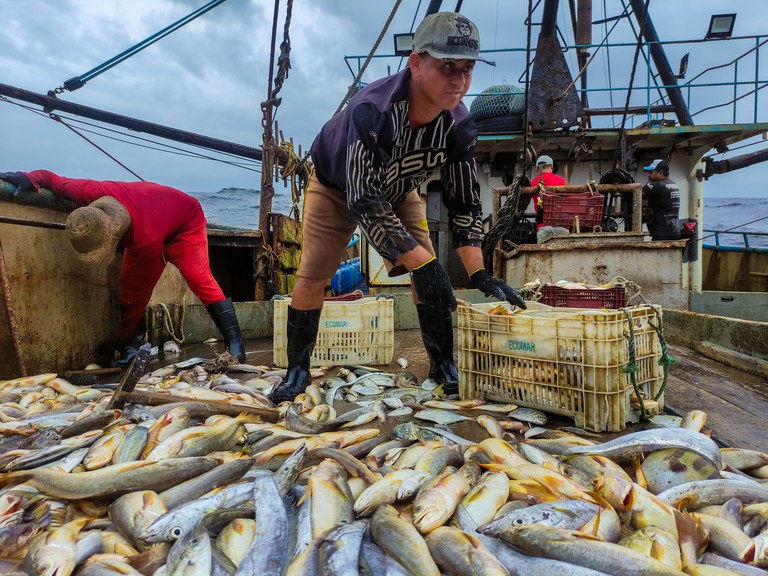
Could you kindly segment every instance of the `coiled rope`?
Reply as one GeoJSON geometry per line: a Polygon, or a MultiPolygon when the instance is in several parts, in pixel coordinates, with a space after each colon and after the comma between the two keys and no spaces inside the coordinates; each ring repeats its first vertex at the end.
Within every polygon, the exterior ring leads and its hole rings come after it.
{"type": "Polygon", "coordinates": [[[164,303],[159,304],[164,313],[163,318],[164,326],[166,331],[174,342],[181,346],[185,341],[184,326],[187,310],[186,301],[189,290],[187,289],[184,294],[180,305],[181,311],[181,316],[179,322],[179,329],[180,337],[176,332],[173,323],[172,317],[168,306],[164,303]]]}
{"type": "Polygon", "coordinates": [[[505,239],[513,237],[514,231],[519,222],[523,217],[529,201],[528,196],[521,196],[521,187],[530,185],[528,178],[523,174],[517,174],[510,185],[505,204],[501,207],[498,213],[498,219],[485,235],[482,246],[484,261],[486,268],[492,268],[493,252],[498,243],[505,239]]]}

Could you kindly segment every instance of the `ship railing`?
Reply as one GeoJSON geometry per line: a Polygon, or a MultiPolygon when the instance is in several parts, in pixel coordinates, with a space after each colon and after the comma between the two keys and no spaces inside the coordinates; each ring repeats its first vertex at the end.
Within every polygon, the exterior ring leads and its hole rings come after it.
{"type": "Polygon", "coordinates": [[[747,252],[768,253],[768,246],[752,246],[750,243],[750,237],[756,243],[764,244],[768,245],[768,233],[709,229],[704,229],[703,240],[714,239],[714,243],[708,242],[703,243],[703,248],[728,252],[747,252]],[[725,236],[732,237],[741,237],[741,244],[736,244],[737,240],[731,239],[729,244],[722,243],[720,238],[725,236]]]}
{"type": "MultiPolygon", "coordinates": [[[[761,50],[768,41],[768,35],[750,35],[719,39],[678,40],[642,43],[640,55],[644,64],[645,74],[638,68],[632,87],[633,99],[632,108],[645,107],[645,113],[630,112],[627,127],[655,121],[659,116],[654,109],[668,101],[665,88],[676,87],[680,89],[693,117],[701,124],[719,124],[724,123],[718,110],[730,106],[730,122],[757,122],[761,111],[759,107],[759,94],[768,84],[768,70],[761,60],[761,50]],[[690,80],[683,81],[687,72],[681,70],[677,77],[679,82],[673,86],[660,83],[650,53],[652,44],[663,45],[670,60],[697,45],[695,56],[689,58],[691,69],[700,64],[698,72],[690,71],[690,80]],[[643,102],[636,102],[640,94],[644,95],[643,102]]],[[[589,95],[590,108],[613,110],[615,94],[625,94],[630,88],[630,77],[622,78],[614,71],[614,78],[609,74],[592,74],[589,78],[591,86],[585,89],[575,87],[579,94],[585,93],[589,95]]],[[[481,50],[483,56],[497,62],[497,70],[522,70],[517,84],[522,85],[525,79],[526,47],[512,47],[497,49],[481,50]]],[[[561,49],[570,57],[579,50],[617,52],[633,57],[637,42],[606,42],[599,44],[566,44],[561,49]]],[[[395,54],[376,54],[366,72],[366,77],[378,78],[393,70],[388,63],[386,71],[381,70],[381,65],[399,59],[398,70],[405,65],[404,58],[395,54]]],[[[345,56],[345,62],[355,78],[368,57],[362,55],[345,56]]],[[[621,113],[595,115],[592,125],[601,118],[611,118],[621,113]]],[[[568,62],[574,76],[577,71],[574,57],[568,62]]],[[[467,103],[481,92],[471,92],[467,94],[467,103]]],[[[477,74],[472,88],[484,88],[477,83],[480,78],[477,74]]],[[[588,69],[599,67],[594,61],[588,69]]],[[[532,49],[530,66],[536,49],[532,49]]],[[[614,120],[604,120],[613,125],[614,120]]],[[[368,83],[362,79],[361,85],[368,83]]]]}

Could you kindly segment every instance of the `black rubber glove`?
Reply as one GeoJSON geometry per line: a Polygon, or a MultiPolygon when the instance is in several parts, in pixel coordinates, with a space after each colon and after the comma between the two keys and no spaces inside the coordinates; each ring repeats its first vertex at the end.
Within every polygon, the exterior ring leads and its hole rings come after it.
{"type": "Polygon", "coordinates": [[[500,300],[505,300],[511,304],[522,309],[527,309],[527,305],[519,293],[519,292],[509,286],[501,280],[490,275],[483,269],[479,269],[470,276],[470,285],[484,293],[487,296],[492,296],[500,300]]]}
{"type": "Polygon", "coordinates": [[[443,268],[434,257],[424,264],[411,270],[413,278],[413,282],[419,301],[423,304],[440,309],[448,309],[452,311],[456,310],[457,304],[450,279],[443,268]]]}
{"type": "Polygon", "coordinates": [[[0,172],[0,179],[4,180],[16,186],[15,194],[31,192],[35,191],[35,187],[27,176],[21,172],[0,172]]]}

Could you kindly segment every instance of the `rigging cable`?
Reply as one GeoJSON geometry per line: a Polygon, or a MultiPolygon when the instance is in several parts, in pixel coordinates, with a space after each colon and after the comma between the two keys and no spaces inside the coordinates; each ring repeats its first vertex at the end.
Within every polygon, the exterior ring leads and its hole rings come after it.
{"type": "Polygon", "coordinates": [[[627,94],[620,129],[620,136],[614,159],[614,167],[618,167],[619,163],[619,157],[624,155],[626,143],[625,136],[625,128],[635,75],[639,54],[642,48],[642,40],[645,30],[650,0],[646,0],[644,10],[644,12],[636,46],[627,94]]]}
{"type": "Polygon", "coordinates": [[[145,180],[127,166],[87,137],[65,122],[63,120],[60,116],[50,113],[49,115],[53,120],[57,121],[96,148],[142,182],[145,180]]]}
{"type": "MultiPolygon", "coordinates": [[[[609,88],[609,101],[612,108],[614,105],[613,96],[612,81],[612,77],[610,57],[610,47],[606,51],[607,68],[607,72],[609,88]]],[[[607,39],[609,33],[607,25],[607,10],[606,1],[608,0],[603,0],[603,9],[604,27],[605,31],[604,35],[607,39]]]]}
{"type": "Polygon", "coordinates": [[[345,96],[342,100],[334,114],[334,116],[340,112],[356,90],[365,71],[382,40],[398,9],[402,0],[396,0],[395,4],[380,34],[353,82],[349,87],[345,96]]]}
{"type": "Polygon", "coordinates": [[[66,80],[63,85],[53,90],[52,95],[59,94],[65,91],[73,91],[84,86],[87,82],[144,49],[165,36],[171,33],[212,9],[221,4],[227,0],[210,0],[212,1],[196,10],[130,48],[83,74],[66,80]]]}
{"type": "MultiPolygon", "coordinates": [[[[137,140],[153,144],[153,146],[133,142],[93,130],[81,128],[81,131],[127,144],[151,150],[193,158],[218,162],[251,171],[259,172],[258,163],[254,161],[249,167],[247,158],[241,162],[233,162],[163,143],[159,142],[130,133],[101,126],[73,117],[59,116],[71,122],[87,126],[137,140]]],[[[11,104],[48,119],[56,119],[31,107],[10,100],[4,96],[0,96],[0,102],[11,104]]],[[[221,155],[236,158],[240,157],[229,152],[216,151],[221,155]]]]}

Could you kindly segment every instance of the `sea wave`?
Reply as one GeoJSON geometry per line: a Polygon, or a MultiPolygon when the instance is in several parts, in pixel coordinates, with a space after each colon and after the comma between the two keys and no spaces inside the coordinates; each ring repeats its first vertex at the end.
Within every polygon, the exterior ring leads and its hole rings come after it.
{"type": "MultiPolygon", "coordinates": [[[[259,222],[259,214],[261,199],[259,190],[253,189],[227,187],[214,192],[191,192],[191,195],[199,200],[209,223],[257,230],[259,222]]],[[[291,206],[291,198],[289,193],[277,193],[272,200],[272,212],[288,214],[291,206]]]]}

